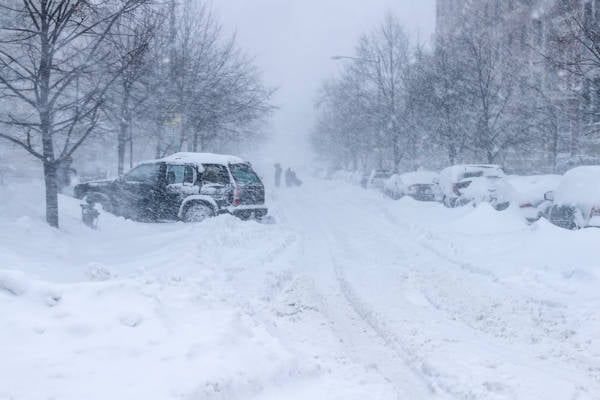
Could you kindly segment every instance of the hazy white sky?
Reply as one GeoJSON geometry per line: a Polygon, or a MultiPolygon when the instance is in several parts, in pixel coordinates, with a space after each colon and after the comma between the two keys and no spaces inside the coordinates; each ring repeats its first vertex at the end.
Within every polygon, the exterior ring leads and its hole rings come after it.
{"type": "Polygon", "coordinates": [[[273,141],[272,149],[290,162],[298,163],[303,156],[301,148],[314,123],[314,102],[319,85],[323,78],[330,76],[339,68],[340,61],[330,60],[333,55],[351,55],[360,35],[375,28],[388,10],[396,14],[403,22],[415,41],[428,42],[434,30],[435,16],[435,0],[212,0],[215,11],[226,29],[237,32],[238,41],[246,52],[255,57],[256,63],[261,69],[268,84],[279,88],[275,102],[280,108],[272,118],[272,131],[278,138],[273,141]]]}

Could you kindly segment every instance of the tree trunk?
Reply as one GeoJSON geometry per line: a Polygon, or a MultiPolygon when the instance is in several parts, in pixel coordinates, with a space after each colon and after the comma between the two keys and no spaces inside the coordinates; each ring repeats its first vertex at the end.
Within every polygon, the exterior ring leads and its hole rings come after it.
{"type": "Polygon", "coordinates": [[[197,131],[198,130],[194,130],[193,137],[192,150],[193,152],[197,152],[198,151],[199,139],[199,135],[197,131]]]}
{"type": "Polygon", "coordinates": [[[126,150],[126,145],[128,133],[127,129],[128,127],[127,123],[123,121],[120,123],[120,127],[118,135],[118,168],[117,173],[118,171],[118,176],[122,176],[124,171],[125,156],[126,150]]]}
{"type": "Polygon", "coordinates": [[[496,158],[492,151],[488,150],[486,153],[487,159],[488,164],[494,164],[495,158],[496,158]]]}
{"type": "Polygon", "coordinates": [[[56,168],[58,164],[55,159],[53,138],[52,121],[53,120],[50,108],[49,100],[50,96],[50,81],[52,61],[48,36],[48,24],[42,24],[40,64],[39,69],[40,72],[38,110],[40,119],[40,129],[42,138],[43,156],[43,163],[45,186],[46,212],[46,219],[48,224],[55,228],[59,228],[58,199],[58,190],[57,173],[56,168]]]}
{"type": "Polygon", "coordinates": [[[394,131],[393,144],[393,158],[394,170],[395,172],[399,171],[400,159],[399,138],[399,134],[395,132],[394,131]]]}
{"type": "Polygon", "coordinates": [[[58,228],[59,226],[58,201],[58,192],[56,164],[55,162],[50,162],[46,161],[43,165],[44,168],[45,191],[46,213],[46,219],[48,224],[53,227],[58,228]]]}
{"type": "Polygon", "coordinates": [[[448,151],[449,151],[448,155],[449,157],[450,165],[455,165],[456,160],[457,152],[454,145],[450,144],[449,147],[448,151]]]}

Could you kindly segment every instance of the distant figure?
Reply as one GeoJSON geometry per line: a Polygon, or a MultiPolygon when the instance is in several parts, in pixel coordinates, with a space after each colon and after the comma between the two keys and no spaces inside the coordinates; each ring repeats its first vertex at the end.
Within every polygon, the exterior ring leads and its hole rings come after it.
{"type": "Polygon", "coordinates": [[[303,183],[297,177],[296,173],[290,168],[287,168],[285,174],[285,179],[287,188],[288,187],[297,186],[299,186],[303,183]]]}
{"type": "Polygon", "coordinates": [[[275,185],[278,189],[279,188],[281,184],[281,180],[282,170],[281,165],[278,163],[276,163],[274,167],[275,167],[275,185]]]}
{"type": "Polygon", "coordinates": [[[290,187],[291,185],[291,180],[292,172],[291,168],[287,168],[285,172],[285,182],[287,187],[290,187]]]}

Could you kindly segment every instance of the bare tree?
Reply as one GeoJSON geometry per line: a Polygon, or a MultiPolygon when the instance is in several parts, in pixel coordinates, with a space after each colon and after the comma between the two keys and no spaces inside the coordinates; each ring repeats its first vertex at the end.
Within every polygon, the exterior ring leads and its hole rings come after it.
{"type": "MultiPolygon", "coordinates": [[[[421,87],[421,93],[428,97],[423,101],[431,107],[424,106],[426,112],[429,112],[434,140],[444,148],[450,164],[455,164],[464,153],[470,131],[466,111],[469,107],[470,98],[467,94],[467,87],[465,78],[466,70],[464,59],[457,56],[455,43],[439,38],[434,53],[423,67],[426,71],[424,74],[426,78],[422,85],[431,84],[431,91],[425,91],[421,87]]],[[[424,120],[428,119],[424,116],[424,120]]]]}
{"type": "Polygon", "coordinates": [[[13,106],[3,110],[0,122],[4,127],[0,137],[21,147],[43,163],[46,194],[46,220],[52,227],[59,227],[58,205],[57,167],[71,156],[93,132],[98,122],[100,109],[106,92],[122,72],[124,68],[108,68],[113,60],[103,45],[112,34],[116,23],[122,16],[133,11],[142,4],[140,0],[116,0],[98,3],[80,0],[24,0],[0,4],[0,12],[5,15],[0,32],[0,92],[5,102],[9,101],[13,106]]]}
{"type": "Polygon", "coordinates": [[[114,66],[114,71],[122,71],[117,80],[108,93],[104,109],[108,118],[117,130],[117,172],[119,176],[124,173],[125,157],[127,144],[129,144],[131,154],[133,147],[132,126],[136,112],[148,99],[153,93],[148,92],[142,82],[146,77],[154,61],[149,58],[150,48],[163,21],[163,15],[152,9],[147,8],[135,13],[130,13],[121,17],[116,23],[107,45],[116,59],[114,66]]]}
{"type": "Polygon", "coordinates": [[[386,133],[385,137],[389,138],[392,151],[392,161],[396,171],[404,155],[410,152],[410,137],[412,124],[408,115],[409,105],[407,101],[409,76],[411,72],[411,52],[409,39],[399,21],[394,15],[389,13],[385,17],[381,26],[370,35],[364,36],[360,41],[357,53],[358,64],[364,71],[366,77],[375,83],[373,97],[378,108],[382,130],[386,133]]]}
{"type": "MultiPolygon", "coordinates": [[[[592,2],[569,1],[555,2],[549,13],[549,18],[554,28],[548,33],[548,47],[545,54],[546,60],[551,67],[561,71],[561,88],[563,96],[567,95],[571,97],[571,104],[562,104],[563,111],[571,113],[571,119],[578,123],[581,131],[589,136],[600,132],[600,10],[596,9],[594,14],[592,2]]],[[[577,143],[573,143],[572,154],[576,149],[577,143]]],[[[573,141],[579,140],[576,132],[573,141]]]]}
{"type": "Polygon", "coordinates": [[[157,156],[186,148],[192,151],[204,150],[218,142],[230,141],[235,144],[253,132],[249,128],[264,119],[274,109],[270,102],[274,90],[264,87],[260,74],[250,59],[244,56],[237,45],[235,36],[226,38],[220,25],[213,15],[209,6],[205,2],[195,3],[187,0],[179,8],[170,6],[170,11],[174,17],[170,19],[169,31],[162,46],[163,56],[158,58],[168,59],[169,69],[155,64],[156,73],[163,76],[158,80],[169,83],[162,90],[163,121],[158,123],[166,128],[157,130],[159,136],[157,156]]]}

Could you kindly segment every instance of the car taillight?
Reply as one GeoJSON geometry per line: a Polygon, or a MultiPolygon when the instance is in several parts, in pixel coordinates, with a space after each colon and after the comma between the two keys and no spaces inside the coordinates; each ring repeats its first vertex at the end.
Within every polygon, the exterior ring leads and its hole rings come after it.
{"type": "Polygon", "coordinates": [[[453,187],[453,191],[455,194],[460,196],[461,194],[459,190],[458,184],[454,184],[453,187]]]}
{"type": "Polygon", "coordinates": [[[520,204],[520,208],[533,208],[533,205],[530,203],[522,203],[524,204],[520,204]]]}
{"type": "Polygon", "coordinates": [[[236,207],[237,206],[241,204],[240,195],[240,191],[236,189],[234,192],[234,198],[233,203],[236,207]]]}

